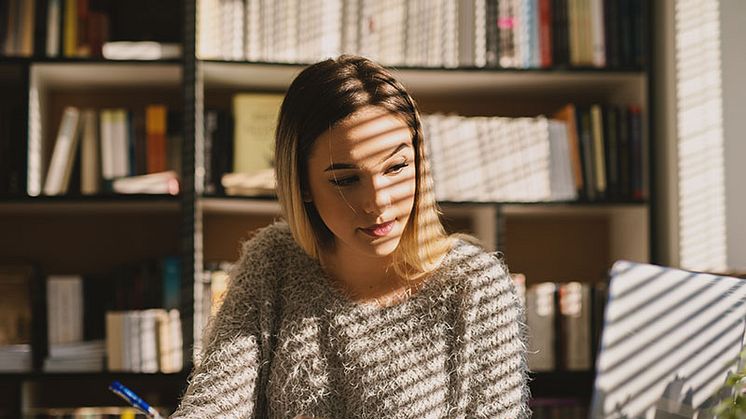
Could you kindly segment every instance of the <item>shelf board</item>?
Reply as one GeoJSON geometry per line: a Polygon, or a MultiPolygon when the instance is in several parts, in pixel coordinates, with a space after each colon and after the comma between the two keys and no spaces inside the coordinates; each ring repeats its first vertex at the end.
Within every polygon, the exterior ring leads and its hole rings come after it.
{"type": "Polygon", "coordinates": [[[42,381],[47,380],[54,381],[77,380],[97,380],[132,379],[161,380],[170,380],[183,381],[188,378],[190,371],[183,371],[175,373],[150,373],[116,372],[107,371],[99,372],[83,372],[51,373],[36,371],[32,372],[0,372],[0,381],[42,381]]]}
{"type": "Polygon", "coordinates": [[[221,213],[238,214],[269,215],[281,215],[281,210],[279,202],[273,198],[265,198],[243,197],[225,196],[227,197],[201,197],[198,202],[205,214],[219,214],[221,213]]]}
{"type": "Polygon", "coordinates": [[[35,62],[31,64],[32,78],[39,81],[46,88],[87,88],[100,88],[105,87],[128,88],[138,87],[179,88],[181,84],[181,64],[174,62],[165,62],[100,61],[92,61],[88,60],[74,61],[63,61],[35,62]]]}
{"type": "MultiPolygon", "coordinates": [[[[601,215],[626,210],[643,210],[649,205],[645,202],[547,202],[525,203],[477,202],[445,202],[441,201],[438,206],[447,211],[460,211],[500,206],[504,215],[578,215],[597,214],[601,215]]],[[[278,201],[273,197],[223,196],[203,196],[199,201],[205,213],[238,213],[267,215],[280,214],[280,207],[278,201]]]]}
{"type": "Polygon", "coordinates": [[[508,216],[544,216],[548,215],[557,216],[576,216],[599,215],[608,215],[621,212],[646,211],[650,205],[646,202],[567,202],[565,203],[507,203],[502,206],[502,214],[508,216]]]}
{"type": "MultiPolygon", "coordinates": [[[[623,89],[639,90],[645,84],[646,74],[640,70],[616,71],[601,69],[506,69],[472,68],[449,69],[439,68],[391,68],[395,76],[415,95],[478,95],[491,94],[508,95],[525,92],[540,92],[544,95],[553,94],[577,94],[577,92],[611,92],[623,89]]],[[[201,61],[206,89],[223,88],[285,91],[293,79],[305,66],[297,64],[234,62],[217,61],[201,61]]]]}
{"type": "Polygon", "coordinates": [[[94,213],[98,214],[105,213],[115,214],[120,213],[147,213],[176,212],[179,208],[179,197],[163,195],[117,195],[113,196],[51,196],[29,197],[13,199],[0,199],[0,214],[57,214],[64,213],[77,214],[94,213]]]}

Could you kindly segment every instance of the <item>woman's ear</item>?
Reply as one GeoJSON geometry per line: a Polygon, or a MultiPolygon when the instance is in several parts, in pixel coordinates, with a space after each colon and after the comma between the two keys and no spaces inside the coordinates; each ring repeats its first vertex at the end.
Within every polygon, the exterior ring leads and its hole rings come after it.
{"type": "Polygon", "coordinates": [[[304,190],[302,193],[302,197],[304,202],[307,203],[313,202],[312,198],[310,194],[307,190],[304,190]]]}

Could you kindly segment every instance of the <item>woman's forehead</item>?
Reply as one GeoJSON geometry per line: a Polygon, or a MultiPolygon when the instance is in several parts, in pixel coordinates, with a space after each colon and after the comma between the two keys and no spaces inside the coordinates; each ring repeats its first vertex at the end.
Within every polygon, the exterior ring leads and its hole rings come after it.
{"type": "Polygon", "coordinates": [[[406,144],[411,150],[412,144],[412,132],[404,119],[384,109],[371,107],[360,110],[333,127],[318,138],[314,147],[314,155],[333,157],[334,162],[341,159],[357,161],[378,161],[384,159],[390,152],[401,144],[406,144]]]}

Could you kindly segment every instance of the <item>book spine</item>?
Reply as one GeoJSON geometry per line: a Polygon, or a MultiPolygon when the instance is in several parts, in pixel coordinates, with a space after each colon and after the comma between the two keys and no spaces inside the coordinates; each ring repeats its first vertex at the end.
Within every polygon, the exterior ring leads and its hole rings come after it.
{"type": "Polygon", "coordinates": [[[166,107],[163,105],[151,105],[146,108],[146,126],[147,148],[147,173],[155,173],[167,170],[167,166],[166,157],[167,153],[166,146],[166,107]]]}
{"type": "Polygon", "coordinates": [[[67,190],[67,186],[73,161],[76,155],[76,147],[78,138],[80,113],[78,109],[73,107],[67,107],[64,111],[60,125],[44,187],[44,193],[47,195],[58,195],[63,193],[67,190]]]}

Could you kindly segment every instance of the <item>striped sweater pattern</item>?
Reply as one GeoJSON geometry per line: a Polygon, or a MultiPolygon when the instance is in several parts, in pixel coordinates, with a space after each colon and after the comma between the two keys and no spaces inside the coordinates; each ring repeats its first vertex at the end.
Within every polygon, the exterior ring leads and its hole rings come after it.
{"type": "Polygon", "coordinates": [[[319,418],[529,418],[524,313],[505,265],[497,255],[460,239],[424,284],[409,298],[387,306],[351,301],[330,282],[317,261],[307,256],[293,239],[286,222],[275,222],[244,243],[239,262],[235,265],[223,304],[209,324],[202,353],[190,377],[188,388],[172,418],[292,418],[299,416],[319,418]]]}

